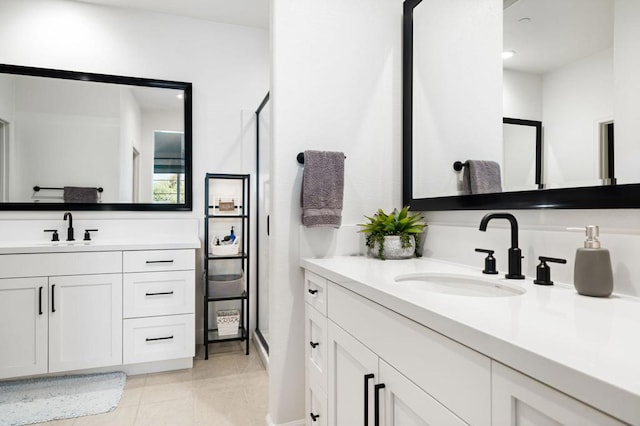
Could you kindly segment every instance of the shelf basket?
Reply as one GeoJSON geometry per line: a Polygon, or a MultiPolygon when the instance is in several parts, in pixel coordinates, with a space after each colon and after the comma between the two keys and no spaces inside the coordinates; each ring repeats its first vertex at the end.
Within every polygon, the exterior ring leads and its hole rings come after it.
{"type": "Polygon", "coordinates": [[[236,335],[238,332],[240,320],[240,314],[238,310],[220,310],[216,312],[217,316],[218,336],[225,336],[236,335]]]}

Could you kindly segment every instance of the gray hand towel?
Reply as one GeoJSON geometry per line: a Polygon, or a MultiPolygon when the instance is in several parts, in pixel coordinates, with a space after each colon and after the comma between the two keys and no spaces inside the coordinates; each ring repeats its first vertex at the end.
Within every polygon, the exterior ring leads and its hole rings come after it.
{"type": "Polygon", "coordinates": [[[463,190],[465,194],[478,194],[502,192],[500,165],[496,162],[492,161],[472,160],[468,160],[463,172],[463,190]]]}
{"type": "Polygon", "coordinates": [[[344,174],[344,153],[338,152],[316,151],[310,150],[304,152],[304,167],[301,198],[302,210],[302,224],[308,227],[320,227],[325,226],[338,228],[341,224],[341,215],[343,204],[344,174]]]}
{"type": "Polygon", "coordinates": [[[97,203],[98,199],[98,193],[97,188],[93,187],[75,187],[65,186],[63,189],[63,196],[64,202],[73,203],[97,203]]]}

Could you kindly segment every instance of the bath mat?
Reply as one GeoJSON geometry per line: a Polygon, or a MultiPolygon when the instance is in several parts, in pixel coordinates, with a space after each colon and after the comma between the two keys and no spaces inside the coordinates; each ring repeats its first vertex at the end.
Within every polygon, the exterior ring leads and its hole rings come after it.
{"type": "Polygon", "coordinates": [[[95,374],[59,376],[0,382],[0,426],[24,425],[109,412],[115,409],[121,397],[126,379],[126,374],[122,372],[95,374]]]}

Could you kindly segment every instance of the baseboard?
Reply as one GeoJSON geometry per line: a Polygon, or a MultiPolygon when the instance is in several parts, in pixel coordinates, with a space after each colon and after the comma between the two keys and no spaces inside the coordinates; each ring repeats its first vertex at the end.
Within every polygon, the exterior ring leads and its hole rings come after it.
{"type": "Polygon", "coordinates": [[[268,413],[265,419],[265,425],[268,426],[305,426],[305,424],[304,420],[297,420],[292,422],[277,424],[273,422],[269,414],[268,413]]]}

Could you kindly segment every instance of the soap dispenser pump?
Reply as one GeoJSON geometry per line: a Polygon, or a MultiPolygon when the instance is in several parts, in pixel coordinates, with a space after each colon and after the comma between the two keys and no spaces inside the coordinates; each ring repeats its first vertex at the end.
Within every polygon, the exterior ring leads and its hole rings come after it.
{"type": "Polygon", "coordinates": [[[610,254],[608,250],[602,247],[598,239],[599,233],[599,227],[595,225],[588,225],[585,230],[586,239],[584,243],[584,248],[578,248],[576,252],[574,272],[574,285],[578,293],[582,295],[597,297],[606,297],[610,296],[613,290],[613,278],[610,254]]]}

